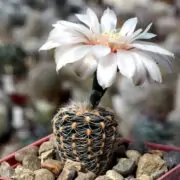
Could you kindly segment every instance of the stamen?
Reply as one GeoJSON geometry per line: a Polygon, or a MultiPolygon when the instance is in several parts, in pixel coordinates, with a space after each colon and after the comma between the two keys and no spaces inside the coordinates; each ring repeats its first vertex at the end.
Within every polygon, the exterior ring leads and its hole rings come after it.
{"type": "Polygon", "coordinates": [[[113,30],[112,30],[109,32],[108,32],[103,33],[103,36],[109,37],[107,38],[111,40],[115,40],[119,38],[120,38],[121,34],[120,36],[120,33],[117,33],[115,29],[113,30]]]}

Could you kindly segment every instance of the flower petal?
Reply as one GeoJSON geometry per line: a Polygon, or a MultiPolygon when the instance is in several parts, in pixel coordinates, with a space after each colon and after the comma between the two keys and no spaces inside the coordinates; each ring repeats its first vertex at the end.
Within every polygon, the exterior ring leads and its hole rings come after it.
{"type": "Polygon", "coordinates": [[[145,66],[138,53],[134,52],[132,52],[136,65],[136,70],[132,79],[134,83],[134,84],[139,85],[144,83],[147,79],[147,74],[145,66]]]}
{"type": "Polygon", "coordinates": [[[92,75],[95,71],[97,67],[97,61],[95,59],[92,55],[87,55],[86,57],[81,60],[76,62],[73,64],[73,68],[76,74],[84,79],[92,75]]]}
{"type": "Polygon", "coordinates": [[[69,31],[72,32],[81,33],[79,34],[83,35],[89,39],[91,38],[93,34],[92,33],[88,28],[83,25],[70,22],[66,21],[59,21],[58,23],[64,26],[64,29],[69,31]]]}
{"type": "Polygon", "coordinates": [[[147,33],[150,29],[152,25],[152,23],[150,23],[143,32],[143,33],[147,33]]]}
{"type": "Polygon", "coordinates": [[[138,20],[136,17],[134,18],[129,19],[126,21],[125,22],[122,27],[120,31],[120,34],[124,36],[128,35],[128,36],[132,35],[136,27],[138,20]]]}
{"type": "Polygon", "coordinates": [[[113,11],[108,8],[108,9],[105,10],[101,18],[101,31],[104,32],[108,32],[112,30],[113,29],[115,29],[117,22],[117,18],[115,13],[113,12],[115,11],[113,11]]]}
{"type": "Polygon", "coordinates": [[[137,37],[142,31],[142,29],[140,29],[136,30],[131,36],[132,41],[131,39],[132,42],[133,40],[133,39],[137,37]]]}
{"type": "Polygon", "coordinates": [[[156,34],[150,33],[141,33],[141,34],[137,36],[132,40],[134,41],[138,39],[150,39],[156,37],[156,34]]]}
{"type": "Polygon", "coordinates": [[[138,39],[150,39],[156,37],[157,35],[153,33],[145,33],[141,34],[141,35],[136,38],[138,39]]]}
{"type": "Polygon", "coordinates": [[[125,76],[130,79],[133,77],[136,69],[136,66],[134,58],[132,53],[130,52],[122,51],[118,51],[117,54],[117,64],[121,74],[125,76]]]}
{"type": "Polygon", "coordinates": [[[163,54],[165,55],[174,57],[174,53],[173,55],[172,53],[157,45],[153,43],[147,42],[138,41],[138,42],[130,44],[132,45],[132,46],[138,49],[144,50],[146,51],[150,51],[156,53],[163,54]]]}
{"type": "Polygon", "coordinates": [[[92,54],[97,58],[98,58],[108,55],[111,51],[111,49],[109,47],[101,45],[95,45],[91,47],[92,54]]]}
{"type": "Polygon", "coordinates": [[[59,45],[60,47],[60,44],[56,42],[48,41],[46,42],[41,46],[39,50],[47,50],[58,47],[59,45]]]}
{"type": "Polygon", "coordinates": [[[144,53],[148,56],[152,58],[158,65],[168,72],[171,73],[173,72],[173,67],[172,58],[171,58],[168,56],[155,53],[151,52],[141,52],[144,53]]]}
{"type": "Polygon", "coordinates": [[[157,64],[149,57],[144,54],[140,53],[142,52],[138,52],[137,51],[136,56],[140,56],[137,58],[140,59],[143,63],[147,71],[149,76],[151,77],[149,78],[158,82],[162,82],[162,78],[160,70],[157,64]]]}
{"type": "Polygon", "coordinates": [[[105,89],[105,88],[110,87],[113,83],[115,79],[117,71],[117,62],[116,55],[112,53],[106,56],[101,58],[98,64],[97,71],[97,79],[100,86],[105,89]]]}
{"type": "Polygon", "coordinates": [[[152,25],[152,23],[150,23],[142,33],[138,36],[136,36],[133,40],[133,41],[139,39],[150,39],[156,36],[156,34],[150,33],[148,33],[148,32],[152,25]]]}
{"type": "Polygon", "coordinates": [[[57,47],[61,45],[73,44],[80,43],[88,43],[88,39],[83,35],[77,32],[73,31],[69,32],[66,28],[66,30],[64,30],[58,26],[54,28],[49,34],[48,38],[46,42],[40,49],[41,50],[46,50],[51,49],[57,47]]]}
{"type": "Polygon", "coordinates": [[[55,52],[55,56],[56,68],[57,71],[67,64],[70,63],[72,63],[81,59],[88,54],[90,50],[90,46],[80,45],[78,46],[68,46],[64,47],[56,48],[55,52]]]}
{"type": "Polygon", "coordinates": [[[92,10],[89,8],[88,7],[86,14],[78,14],[76,15],[78,19],[89,27],[93,32],[98,33],[100,32],[100,27],[98,19],[96,15],[93,10],[92,10]]]}

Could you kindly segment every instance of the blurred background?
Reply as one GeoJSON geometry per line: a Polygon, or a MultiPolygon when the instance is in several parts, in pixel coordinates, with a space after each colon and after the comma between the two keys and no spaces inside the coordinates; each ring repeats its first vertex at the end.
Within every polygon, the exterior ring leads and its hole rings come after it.
{"type": "Polygon", "coordinates": [[[140,141],[146,141],[170,145],[180,146],[180,78],[179,74],[180,70],[180,0],[50,0],[0,0],[0,105],[0,158],[5,156],[26,145],[51,133],[51,119],[60,107],[71,101],[87,101],[90,94],[92,79],[83,80],[78,77],[67,67],[63,68],[57,75],[55,68],[55,63],[53,57],[53,52],[39,52],[39,48],[46,40],[49,32],[52,28],[51,24],[61,19],[76,22],[75,13],[83,13],[89,7],[93,9],[100,18],[105,8],[110,7],[115,11],[119,19],[118,26],[121,26],[124,21],[131,17],[137,16],[140,21],[138,25],[144,28],[151,22],[153,22],[152,32],[158,35],[153,41],[161,45],[175,54],[176,58],[174,65],[174,73],[168,74],[162,70],[164,80],[163,84],[152,84],[144,86],[133,86],[129,80],[121,76],[117,77],[117,81],[106,93],[102,100],[101,105],[112,108],[116,114],[119,124],[119,131],[122,136],[128,138],[134,138],[140,141]]]}

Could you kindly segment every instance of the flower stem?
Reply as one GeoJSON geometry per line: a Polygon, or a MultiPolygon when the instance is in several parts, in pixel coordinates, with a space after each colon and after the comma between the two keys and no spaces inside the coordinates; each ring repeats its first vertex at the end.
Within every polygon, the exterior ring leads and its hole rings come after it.
{"type": "Polygon", "coordinates": [[[99,103],[101,99],[105,92],[106,92],[107,88],[105,89],[102,88],[99,84],[97,80],[97,74],[95,71],[92,85],[92,90],[90,96],[90,107],[93,109],[98,106],[99,103]]]}

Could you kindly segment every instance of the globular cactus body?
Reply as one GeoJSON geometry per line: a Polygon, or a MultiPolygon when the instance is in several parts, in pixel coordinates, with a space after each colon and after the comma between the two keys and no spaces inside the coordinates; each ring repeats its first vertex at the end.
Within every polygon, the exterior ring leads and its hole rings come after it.
{"type": "Polygon", "coordinates": [[[111,160],[113,152],[113,146],[115,141],[116,135],[116,128],[117,124],[114,117],[113,113],[103,108],[99,107],[93,110],[88,109],[86,105],[71,105],[67,107],[60,109],[53,119],[53,130],[55,137],[56,135],[57,146],[60,156],[63,161],[70,159],[74,161],[79,161],[84,165],[86,169],[91,171],[97,174],[101,174],[106,171],[111,160]]]}

